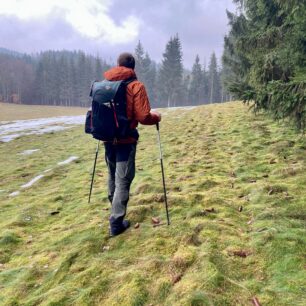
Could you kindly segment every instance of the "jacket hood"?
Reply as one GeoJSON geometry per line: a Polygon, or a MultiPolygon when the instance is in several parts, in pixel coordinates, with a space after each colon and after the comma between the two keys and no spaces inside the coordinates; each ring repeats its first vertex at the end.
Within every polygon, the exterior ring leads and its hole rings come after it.
{"type": "Polygon", "coordinates": [[[105,78],[110,81],[115,81],[126,80],[132,78],[136,78],[136,75],[134,70],[133,69],[121,66],[116,66],[105,72],[104,75],[105,78]]]}

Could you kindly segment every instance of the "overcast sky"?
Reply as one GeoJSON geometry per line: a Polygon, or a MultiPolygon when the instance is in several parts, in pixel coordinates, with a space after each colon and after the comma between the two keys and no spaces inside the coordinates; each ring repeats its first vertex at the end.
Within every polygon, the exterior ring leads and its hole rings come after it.
{"type": "Polygon", "coordinates": [[[154,60],[160,61],[166,44],[170,37],[178,33],[182,43],[184,63],[187,68],[191,67],[197,53],[200,57],[203,64],[209,60],[210,55],[214,50],[219,58],[222,54],[223,38],[227,31],[227,24],[226,9],[234,11],[235,7],[230,0],[80,0],[0,0],[0,46],[22,52],[30,53],[49,49],[60,50],[65,49],[69,50],[80,49],[88,53],[97,54],[109,61],[110,59],[115,60],[118,54],[123,51],[133,51],[139,39],[154,60]]]}

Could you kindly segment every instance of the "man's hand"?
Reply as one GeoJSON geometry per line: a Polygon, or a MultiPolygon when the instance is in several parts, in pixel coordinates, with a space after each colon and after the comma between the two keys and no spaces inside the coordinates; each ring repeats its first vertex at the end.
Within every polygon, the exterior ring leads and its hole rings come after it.
{"type": "Polygon", "coordinates": [[[151,111],[152,114],[158,117],[158,122],[160,122],[162,117],[161,113],[160,113],[157,111],[151,111]]]}

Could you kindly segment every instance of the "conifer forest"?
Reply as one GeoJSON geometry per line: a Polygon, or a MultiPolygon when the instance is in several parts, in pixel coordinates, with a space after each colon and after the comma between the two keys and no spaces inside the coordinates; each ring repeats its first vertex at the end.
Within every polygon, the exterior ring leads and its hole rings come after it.
{"type": "MultiPolygon", "coordinates": [[[[98,56],[89,55],[81,51],[45,51],[38,54],[30,55],[21,54],[4,49],[0,49],[0,101],[27,104],[59,105],[64,106],[89,106],[89,94],[91,82],[95,80],[102,80],[104,72],[115,64],[106,61],[98,56]]],[[[173,36],[166,45],[162,62],[157,63],[151,59],[149,54],[144,48],[140,41],[135,48],[136,72],[138,79],[145,84],[152,107],[166,107],[196,105],[229,100],[229,95],[222,86],[221,81],[222,70],[213,52],[207,68],[200,60],[199,56],[195,55],[195,61],[191,72],[183,67],[183,55],[181,42],[178,36],[173,36]]]]}

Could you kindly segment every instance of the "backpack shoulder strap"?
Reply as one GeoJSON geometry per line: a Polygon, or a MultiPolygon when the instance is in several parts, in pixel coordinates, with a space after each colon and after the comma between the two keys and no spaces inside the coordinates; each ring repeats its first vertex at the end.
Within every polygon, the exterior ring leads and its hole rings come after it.
{"type": "Polygon", "coordinates": [[[94,83],[99,82],[98,80],[95,80],[91,82],[90,90],[89,97],[92,97],[93,95],[93,89],[94,83]]]}
{"type": "Polygon", "coordinates": [[[125,85],[126,86],[131,83],[137,80],[137,78],[136,77],[132,77],[130,78],[123,81],[123,82],[125,85]]]}

